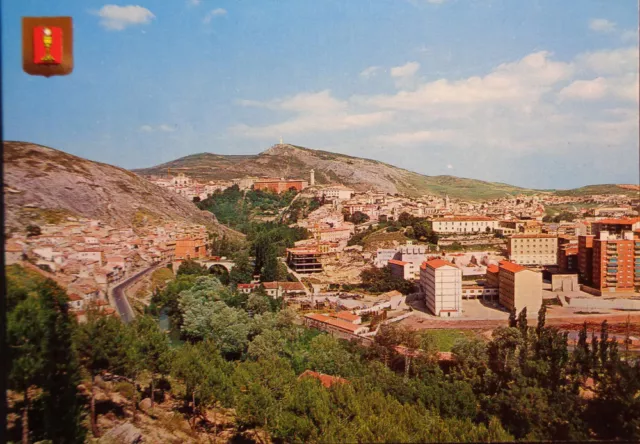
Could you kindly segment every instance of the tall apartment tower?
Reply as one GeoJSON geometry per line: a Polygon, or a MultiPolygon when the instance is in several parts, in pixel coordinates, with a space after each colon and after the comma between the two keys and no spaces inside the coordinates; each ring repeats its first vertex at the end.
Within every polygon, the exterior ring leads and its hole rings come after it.
{"type": "MultiPolygon", "coordinates": [[[[619,292],[631,292],[640,287],[640,218],[634,219],[603,219],[592,224],[593,236],[585,236],[593,238],[591,273],[591,279],[585,282],[596,294],[600,295],[619,292]]],[[[582,244],[579,242],[579,260],[581,252],[582,244]]]]}
{"type": "Polygon", "coordinates": [[[426,306],[434,315],[442,317],[459,317],[462,313],[461,303],[462,297],[462,270],[451,263],[440,259],[436,259],[422,263],[420,270],[420,286],[423,293],[424,293],[426,306]]]}
{"type": "Polygon", "coordinates": [[[314,169],[311,169],[310,172],[310,177],[309,186],[314,186],[315,184],[315,173],[314,169]]]}

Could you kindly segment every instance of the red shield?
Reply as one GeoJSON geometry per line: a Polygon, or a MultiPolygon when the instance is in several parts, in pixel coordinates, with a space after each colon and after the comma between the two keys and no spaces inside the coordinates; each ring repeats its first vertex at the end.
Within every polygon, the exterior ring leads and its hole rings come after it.
{"type": "Polygon", "coordinates": [[[34,60],[34,64],[49,64],[58,65],[62,63],[63,53],[63,33],[61,27],[47,26],[38,26],[33,28],[34,60]]]}

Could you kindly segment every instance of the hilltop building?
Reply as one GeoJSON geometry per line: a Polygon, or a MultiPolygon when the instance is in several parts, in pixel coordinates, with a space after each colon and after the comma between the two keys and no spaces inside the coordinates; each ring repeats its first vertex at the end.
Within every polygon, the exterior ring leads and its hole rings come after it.
{"type": "Polygon", "coordinates": [[[283,178],[277,179],[270,179],[266,178],[257,180],[253,184],[253,188],[256,190],[270,191],[274,193],[281,193],[293,190],[299,192],[308,187],[307,181],[296,179],[287,180],[283,178]]]}
{"type": "Polygon", "coordinates": [[[479,216],[454,216],[434,219],[432,222],[433,231],[437,233],[484,233],[493,232],[498,226],[498,221],[489,217],[479,216]]]}

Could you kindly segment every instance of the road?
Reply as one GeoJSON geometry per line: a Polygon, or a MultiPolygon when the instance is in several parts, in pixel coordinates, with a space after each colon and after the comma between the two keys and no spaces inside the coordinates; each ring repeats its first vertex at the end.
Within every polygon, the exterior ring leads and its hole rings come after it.
{"type": "Polygon", "coordinates": [[[136,317],[125,294],[125,289],[134,283],[143,276],[165,264],[158,264],[139,272],[119,283],[111,289],[112,295],[119,315],[123,322],[129,323],[136,317]]]}

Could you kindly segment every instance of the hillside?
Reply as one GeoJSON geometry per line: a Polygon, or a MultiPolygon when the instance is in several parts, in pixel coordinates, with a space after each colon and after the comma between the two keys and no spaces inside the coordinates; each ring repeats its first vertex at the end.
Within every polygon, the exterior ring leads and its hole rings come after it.
{"type": "Polygon", "coordinates": [[[133,227],[165,221],[183,221],[207,225],[211,230],[236,236],[241,235],[219,224],[211,213],[199,210],[194,204],[179,196],[161,188],[126,170],[106,164],[94,162],[47,147],[29,143],[4,141],[4,185],[6,212],[6,224],[8,229],[22,229],[27,224],[36,222],[45,223],[54,223],[62,221],[68,216],[76,216],[99,219],[117,227],[133,227]]]}
{"type": "Polygon", "coordinates": [[[310,170],[315,169],[316,184],[344,183],[360,191],[375,189],[389,193],[402,193],[412,196],[431,194],[464,199],[488,199],[523,193],[530,193],[534,191],[504,184],[487,182],[450,176],[426,176],[377,161],[285,144],[272,147],[258,155],[220,155],[208,153],[195,154],[153,167],[133,171],[142,175],[166,175],[169,168],[172,175],[181,172],[201,180],[226,180],[248,176],[300,178],[308,179],[310,170]]]}
{"type": "Polygon", "coordinates": [[[591,185],[569,190],[558,190],[554,193],[559,196],[578,197],[582,196],[597,195],[624,194],[636,198],[640,197],[640,186],[635,185],[600,184],[602,185],[591,185]]]}

